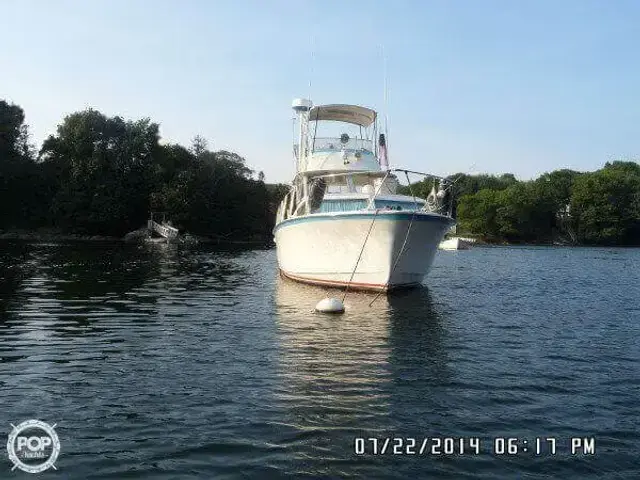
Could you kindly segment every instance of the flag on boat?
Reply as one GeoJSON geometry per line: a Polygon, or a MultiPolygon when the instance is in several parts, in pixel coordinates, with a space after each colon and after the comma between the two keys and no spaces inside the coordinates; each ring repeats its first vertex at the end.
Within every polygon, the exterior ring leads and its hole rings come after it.
{"type": "Polygon", "coordinates": [[[379,139],[379,161],[381,168],[386,169],[388,168],[388,162],[386,142],[385,134],[380,134],[379,139]]]}

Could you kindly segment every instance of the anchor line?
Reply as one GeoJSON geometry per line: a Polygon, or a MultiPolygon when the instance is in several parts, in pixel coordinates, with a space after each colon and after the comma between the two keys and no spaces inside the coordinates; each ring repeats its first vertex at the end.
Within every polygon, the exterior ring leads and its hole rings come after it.
{"type": "MultiPolygon", "coordinates": [[[[416,212],[415,208],[412,213],[412,216],[408,226],[406,234],[402,245],[400,251],[399,251],[391,271],[385,284],[385,288],[376,294],[373,300],[370,302],[369,307],[371,307],[375,301],[379,298],[383,291],[386,292],[391,278],[396,268],[403,253],[404,253],[409,236],[416,212]]],[[[408,173],[405,171],[410,190],[411,195],[415,197],[412,190],[411,185],[409,181],[408,173]]]]}
{"type": "MultiPolygon", "coordinates": [[[[351,276],[345,288],[345,292],[343,296],[342,302],[344,303],[349,287],[352,281],[358,266],[360,260],[376,219],[379,209],[375,208],[374,218],[373,218],[366,236],[365,237],[361,250],[353,270],[352,271],[351,276]]],[[[375,199],[381,190],[384,183],[392,171],[388,170],[385,176],[380,184],[377,188],[370,200],[369,205],[370,209],[372,205],[375,206],[375,199]]]]}
{"type": "Polygon", "coordinates": [[[379,209],[375,209],[375,213],[364,241],[359,255],[353,270],[352,271],[351,276],[346,286],[342,301],[344,304],[348,290],[349,286],[352,281],[363,253],[365,247],[377,217],[379,209]]]}

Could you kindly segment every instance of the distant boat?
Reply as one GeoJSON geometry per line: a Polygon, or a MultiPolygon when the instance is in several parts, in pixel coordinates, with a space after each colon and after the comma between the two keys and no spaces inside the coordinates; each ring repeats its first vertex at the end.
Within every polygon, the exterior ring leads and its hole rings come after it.
{"type": "Polygon", "coordinates": [[[330,105],[314,106],[310,100],[298,99],[293,104],[299,123],[299,140],[294,146],[296,170],[291,189],[278,208],[274,231],[279,269],[283,275],[297,281],[321,285],[383,291],[420,284],[430,268],[439,244],[455,220],[451,217],[449,184],[444,179],[426,174],[421,174],[434,179],[434,189],[426,200],[396,193],[398,182],[395,172],[418,173],[388,168],[385,134],[379,134],[377,145],[377,113],[371,109],[354,105],[330,105]],[[333,126],[334,131],[353,132],[329,137],[317,137],[318,124],[322,121],[323,128],[333,126]],[[436,180],[440,186],[435,190],[436,180]]]}
{"type": "Polygon", "coordinates": [[[470,238],[456,237],[451,237],[440,242],[438,249],[442,250],[463,250],[470,249],[473,244],[475,243],[475,239],[470,238]]]}
{"type": "Polygon", "coordinates": [[[440,243],[438,248],[441,250],[465,250],[470,249],[472,245],[476,242],[476,238],[461,237],[457,236],[457,225],[452,226],[444,240],[440,243]]]}

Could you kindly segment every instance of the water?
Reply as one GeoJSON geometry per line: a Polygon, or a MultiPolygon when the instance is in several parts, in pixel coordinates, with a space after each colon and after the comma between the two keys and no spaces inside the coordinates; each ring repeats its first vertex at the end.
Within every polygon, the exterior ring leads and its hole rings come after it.
{"type": "MultiPolygon", "coordinates": [[[[0,255],[0,439],[18,422],[33,418],[56,424],[62,450],[54,470],[40,474],[40,478],[412,478],[639,478],[638,442],[640,438],[640,249],[480,248],[462,252],[440,252],[425,288],[375,300],[371,294],[348,294],[345,316],[312,314],[313,305],[328,292],[278,278],[273,250],[218,250],[207,248],[185,251],[124,245],[82,244],[75,245],[3,243],[0,255]],[[366,455],[355,455],[356,437],[369,438],[479,437],[479,455],[466,445],[464,454],[432,455],[430,442],[422,455],[371,454],[372,444],[365,440],[366,455]],[[595,437],[595,455],[569,453],[569,438],[595,437]],[[497,455],[493,437],[519,437],[519,453],[497,455]],[[535,437],[556,439],[556,454],[534,454],[535,437]]],[[[12,468],[5,452],[0,461],[0,478],[35,478],[12,468]]]]}

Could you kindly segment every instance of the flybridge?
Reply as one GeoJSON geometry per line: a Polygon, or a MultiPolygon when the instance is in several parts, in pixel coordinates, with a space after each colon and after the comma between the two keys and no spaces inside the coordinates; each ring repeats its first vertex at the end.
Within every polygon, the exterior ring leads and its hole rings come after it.
{"type": "Polygon", "coordinates": [[[384,139],[381,140],[380,148],[374,141],[377,133],[377,113],[372,109],[356,105],[342,104],[334,104],[314,106],[309,99],[296,99],[291,106],[298,115],[298,142],[294,144],[294,154],[296,161],[296,173],[305,173],[333,171],[381,171],[381,164],[378,158],[386,159],[386,149],[384,139]],[[338,136],[318,136],[318,124],[324,121],[342,123],[345,130],[338,136]]]}
{"type": "Polygon", "coordinates": [[[368,127],[376,121],[377,113],[373,110],[362,106],[339,104],[333,104],[313,107],[310,112],[309,121],[336,121],[354,124],[364,127],[368,127]]]}

